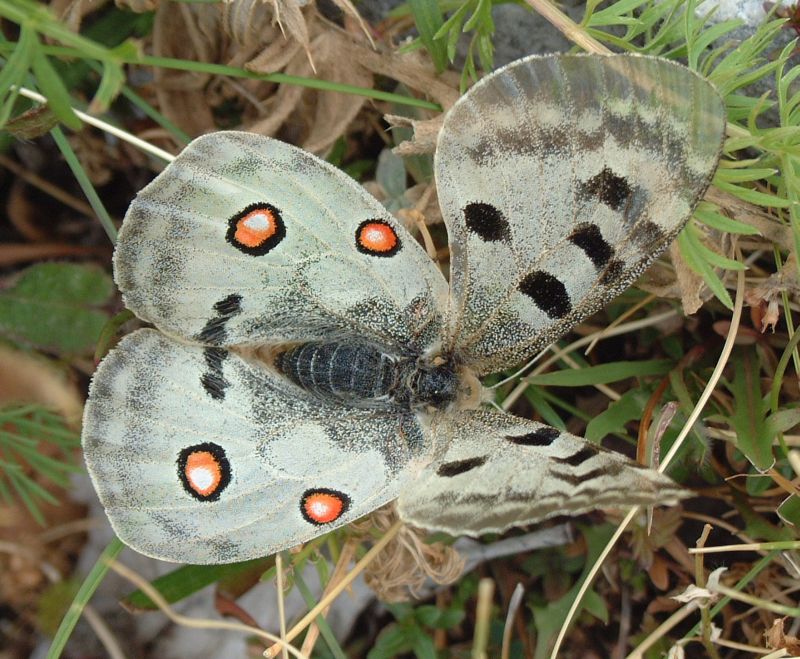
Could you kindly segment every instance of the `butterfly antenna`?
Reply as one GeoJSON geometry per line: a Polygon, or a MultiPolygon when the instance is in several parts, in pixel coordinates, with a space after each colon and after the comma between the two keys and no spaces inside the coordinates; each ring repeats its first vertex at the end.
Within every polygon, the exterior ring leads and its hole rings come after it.
{"type": "Polygon", "coordinates": [[[550,346],[539,352],[537,355],[516,372],[497,383],[487,388],[491,390],[496,389],[510,381],[515,379],[519,376],[534,364],[548,351],[550,346]]]}

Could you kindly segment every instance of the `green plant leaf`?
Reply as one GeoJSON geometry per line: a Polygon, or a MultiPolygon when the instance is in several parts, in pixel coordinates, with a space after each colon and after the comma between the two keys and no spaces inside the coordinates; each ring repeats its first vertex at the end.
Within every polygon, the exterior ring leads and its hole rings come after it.
{"type": "Polygon", "coordinates": [[[766,421],[769,427],[769,432],[774,435],[785,432],[800,424],[800,408],[789,408],[779,410],[768,417],[766,421]]]}
{"type": "Polygon", "coordinates": [[[98,267],[69,263],[43,263],[31,267],[24,271],[12,287],[0,292],[0,335],[12,340],[67,353],[78,353],[91,349],[108,319],[108,314],[99,308],[110,300],[113,290],[113,284],[108,274],[98,267]]]}
{"type": "Polygon", "coordinates": [[[420,38],[428,51],[434,63],[437,72],[443,71],[448,64],[447,51],[447,44],[434,38],[444,23],[443,15],[437,0],[409,0],[408,3],[411,9],[420,38]]]}
{"type": "Polygon", "coordinates": [[[797,494],[792,494],[783,501],[777,509],[776,511],[782,520],[796,528],[800,528],[800,498],[797,494]]]}
{"type": "Polygon", "coordinates": [[[21,84],[28,72],[38,46],[38,42],[35,31],[31,27],[21,26],[19,40],[8,58],[0,69],[0,96],[3,100],[0,110],[0,127],[3,127],[13,111],[15,101],[17,97],[17,91],[10,89],[21,84]]]}
{"type": "Polygon", "coordinates": [[[674,364],[670,359],[655,360],[628,362],[617,362],[604,364],[577,369],[567,369],[529,377],[525,380],[531,384],[541,386],[584,386],[614,382],[632,377],[640,377],[667,374],[674,364]]]}
{"type": "Polygon", "coordinates": [[[592,418],[587,425],[584,435],[587,440],[594,442],[598,442],[612,433],[626,433],[625,424],[631,421],[640,419],[646,401],[642,400],[643,395],[640,389],[635,388],[627,391],[617,400],[610,403],[605,411],[592,418]]]}
{"type": "Polygon", "coordinates": [[[714,206],[701,204],[695,211],[694,216],[697,220],[711,228],[724,232],[745,235],[760,235],[759,230],[752,226],[726,216],[720,213],[714,206]]]}
{"type": "MultiPolygon", "coordinates": [[[[264,571],[274,564],[274,557],[268,557],[237,563],[218,565],[186,565],[178,568],[152,581],[151,585],[170,603],[175,603],[220,580],[230,579],[235,575],[253,570],[260,563],[264,571]]],[[[130,611],[148,611],[157,609],[154,603],[141,590],[136,590],[125,597],[120,603],[130,611]]]]}
{"type": "Polygon", "coordinates": [[[48,105],[56,116],[69,128],[76,131],[80,130],[83,124],[72,108],[72,99],[58,74],[41,48],[37,47],[32,58],[32,69],[42,93],[48,99],[48,105]]]}
{"type": "Polygon", "coordinates": [[[733,310],[733,302],[724,285],[713,269],[703,258],[696,248],[695,244],[691,239],[687,231],[682,231],[678,236],[678,245],[682,256],[690,268],[702,277],[705,283],[718,299],[729,309],[733,310]]]}
{"type": "Polygon", "coordinates": [[[758,365],[751,350],[738,350],[732,357],[734,368],[734,377],[729,388],[734,397],[734,413],[728,420],[737,433],[737,447],[759,471],[764,471],[773,465],[772,442],[774,433],[766,421],[767,405],[762,397],[758,365]]]}
{"type": "Polygon", "coordinates": [[[89,112],[96,114],[101,114],[108,110],[111,104],[119,94],[125,82],[125,73],[120,63],[113,61],[104,61],[102,64],[102,74],[100,83],[89,106],[89,112]]]}
{"type": "Polygon", "coordinates": [[[411,642],[407,635],[406,630],[401,626],[397,624],[390,624],[380,632],[373,647],[367,655],[367,659],[392,659],[411,649],[411,642]]]}
{"type": "MultiPolygon", "coordinates": [[[[533,607],[534,622],[537,632],[536,657],[548,656],[551,643],[563,624],[566,614],[576,597],[581,585],[588,575],[589,571],[611,537],[614,528],[610,525],[606,524],[601,526],[591,527],[578,525],[587,543],[587,552],[582,573],[566,594],[558,600],[545,605],[533,607]]],[[[579,611],[587,609],[587,597],[592,603],[590,612],[601,612],[596,599],[590,598],[589,593],[594,589],[590,589],[579,607],[579,611]]]]}
{"type": "Polygon", "coordinates": [[[566,424],[552,405],[542,394],[542,390],[538,387],[534,386],[528,386],[525,391],[525,396],[530,402],[534,408],[542,417],[545,422],[563,431],[566,431],[566,424]]]}
{"type": "Polygon", "coordinates": [[[742,270],[746,270],[747,266],[735,260],[722,256],[705,245],[698,234],[699,233],[696,225],[690,222],[686,226],[684,231],[686,239],[691,243],[693,249],[699,257],[712,266],[723,269],[727,269],[737,271],[742,270]]]}

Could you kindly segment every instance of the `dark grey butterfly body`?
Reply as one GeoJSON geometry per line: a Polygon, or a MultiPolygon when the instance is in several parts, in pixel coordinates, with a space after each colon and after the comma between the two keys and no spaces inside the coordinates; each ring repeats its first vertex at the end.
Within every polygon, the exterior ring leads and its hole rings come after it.
{"type": "Polygon", "coordinates": [[[450,360],[440,360],[438,364],[428,364],[422,357],[392,355],[371,344],[344,341],[302,344],[278,353],[273,364],[282,374],[311,394],[326,400],[363,408],[408,411],[428,406],[441,410],[456,400],[462,387],[457,366],[450,360]]]}

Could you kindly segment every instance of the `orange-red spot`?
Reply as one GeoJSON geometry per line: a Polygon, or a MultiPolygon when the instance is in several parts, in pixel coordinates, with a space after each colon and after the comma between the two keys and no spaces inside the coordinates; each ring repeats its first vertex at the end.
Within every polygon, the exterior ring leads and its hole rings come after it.
{"type": "Polygon", "coordinates": [[[184,470],[187,485],[198,494],[204,497],[211,495],[220,485],[223,475],[222,467],[216,457],[210,451],[196,451],[187,455],[184,470]]]}
{"type": "Polygon", "coordinates": [[[304,514],[308,520],[314,523],[321,524],[329,523],[334,521],[340,517],[346,509],[347,502],[343,496],[330,491],[312,491],[304,497],[302,504],[304,514]]]}
{"type": "Polygon", "coordinates": [[[234,240],[240,244],[252,248],[259,247],[267,240],[275,235],[278,230],[278,223],[274,214],[269,208],[256,208],[245,215],[237,221],[234,236],[234,240]]]}
{"type": "Polygon", "coordinates": [[[361,226],[357,238],[359,245],[368,252],[385,253],[392,251],[398,244],[398,237],[394,229],[387,224],[380,222],[369,222],[361,226]]]}

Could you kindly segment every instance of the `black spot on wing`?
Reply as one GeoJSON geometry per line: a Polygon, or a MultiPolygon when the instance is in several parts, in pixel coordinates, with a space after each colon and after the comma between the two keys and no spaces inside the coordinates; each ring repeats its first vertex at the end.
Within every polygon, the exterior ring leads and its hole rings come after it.
{"type": "Polygon", "coordinates": [[[445,477],[453,477],[467,472],[483,465],[487,461],[487,456],[478,457],[444,463],[439,466],[436,472],[438,476],[445,477]]]}
{"type": "Polygon", "coordinates": [[[224,378],[222,365],[228,354],[226,350],[218,348],[209,348],[204,349],[204,358],[208,369],[200,378],[203,388],[210,397],[215,400],[223,400],[225,396],[225,391],[230,383],[224,378]]]}
{"type": "Polygon", "coordinates": [[[632,193],[632,190],[626,179],[616,174],[609,167],[605,167],[602,171],[587,181],[584,185],[584,189],[586,193],[597,198],[607,206],[614,210],[620,210],[624,205],[632,193]]]}
{"type": "Polygon", "coordinates": [[[228,318],[223,316],[219,316],[209,320],[199,334],[198,338],[202,343],[214,345],[218,345],[224,342],[227,336],[227,332],[225,328],[228,318]]]}
{"type": "Polygon", "coordinates": [[[218,315],[208,320],[201,332],[197,335],[197,339],[204,344],[217,345],[224,343],[227,337],[227,331],[225,326],[230,318],[240,313],[241,309],[242,296],[237,294],[231,294],[214,304],[213,309],[218,315]]]}
{"type": "Polygon", "coordinates": [[[568,293],[563,283],[551,274],[544,271],[534,271],[525,276],[518,285],[519,290],[528,297],[543,311],[551,318],[561,318],[565,316],[571,311],[572,307],[568,293]]]}
{"type": "Polygon", "coordinates": [[[467,205],[463,210],[466,223],[469,230],[485,241],[506,241],[510,239],[510,232],[508,222],[500,210],[493,205],[481,202],[475,202],[467,205]]]}
{"type": "Polygon", "coordinates": [[[649,220],[641,220],[633,226],[630,234],[631,240],[637,245],[643,248],[650,249],[654,249],[664,241],[666,236],[663,230],[656,224],[649,220]]]}
{"type": "Polygon", "coordinates": [[[582,474],[578,474],[552,469],[548,470],[549,475],[573,486],[578,486],[599,477],[604,476],[613,477],[619,474],[624,468],[624,464],[611,464],[588,471],[582,474]]]}
{"type": "Polygon", "coordinates": [[[608,264],[599,278],[599,283],[604,286],[610,285],[619,279],[625,273],[625,262],[619,259],[613,259],[608,264]]]}
{"type": "Polygon", "coordinates": [[[599,228],[596,224],[586,223],[582,223],[575,228],[569,238],[572,243],[584,251],[586,255],[598,269],[604,268],[612,258],[614,252],[613,248],[604,238],[599,228]]]}
{"type": "Polygon", "coordinates": [[[598,451],[596,447],[590,445],[586,445],[577,452],[570,456],[565,458],[553,458],[554,461],[561,464],[566,464],[574,467],[579,465],[597,455],[598,451]]]}
{"type": "Polygon", "coordinates": [[[544,426],[524,435],[514,436],[510,435],[505,437],[510,442],[518,445],[546,447],[556,440],[561,433],[558,429],[548,426],[544,426]]]}
{"type": "Polygon", "coordinates": [[[216,303],[213,308],[220,316],[229,317],[240,313],[241,309],[242,296],[237,294],[232,294],[216,303]]]}

